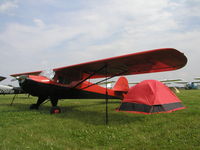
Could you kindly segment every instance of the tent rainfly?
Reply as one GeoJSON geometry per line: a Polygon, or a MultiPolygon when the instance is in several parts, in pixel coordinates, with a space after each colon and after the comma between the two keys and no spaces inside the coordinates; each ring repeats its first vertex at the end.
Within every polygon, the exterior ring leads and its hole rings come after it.
{"type": "Polygon", "coordinates": [[[167,113],[185,108],[181,102],[181,101],[168,87],[159,81],[155,80],[145,80],[130,88],[127,94],[122,101],[121,105],[120,106],[117,110],[118,111],[124,111],[132,113],[140,113],[147,114],[158,113],[162,113],[167,112],[167,113]]]}

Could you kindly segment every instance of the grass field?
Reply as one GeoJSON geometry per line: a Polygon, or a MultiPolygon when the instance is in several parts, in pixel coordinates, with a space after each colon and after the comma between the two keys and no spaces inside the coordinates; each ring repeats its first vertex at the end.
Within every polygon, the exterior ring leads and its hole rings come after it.
{"type": "Polygon", "coordinates": [[[119,100],[109,100],[109,125],[105,126],[105,109],[104,100],[64,100],[59,102],[59,106],[61,106],[62,114],[52,115],[49,114],[50,104],[48,103],[41,106],[40,110],[37,111],[28,109],[29,105],[35,102],[36,98],[34,97],[27,98],[27,95],[18,95],[12,107],[9,105],[12,99],[13,95],[0,95],[0,150],[23,150],[27,149],[36,150],[64,150],[77,149],[122,150],[160,150],[166,149],[189,150],[200,149],[200,90],[189,90],[183,91],[178,95],[187,109],[181,110],[171,113],[166,113],[149,115],[137,114],[131,114],[123,112],[116,112],[115,108],[119,106],[119,100]]]}

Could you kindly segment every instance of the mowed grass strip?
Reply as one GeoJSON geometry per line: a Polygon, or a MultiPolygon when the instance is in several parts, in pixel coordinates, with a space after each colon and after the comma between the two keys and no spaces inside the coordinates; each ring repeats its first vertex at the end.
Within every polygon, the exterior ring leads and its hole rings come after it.
{"type": "Polygon", "coordinates": [[[131,114],[123,112],[116,112],[115,109],[119,106],[120,102],[119,100],[109,100],[109,124],[105,126],[105,100],[62,100],[58,102],[62,110],[62,114],[50,115],[49,112],[51,106],[49,102],[41,106],[39,110],[29,110],[30,104],[35,103],[36,99],[35,97],[28,98],[27,95],[19,95],[14,102],[13,106],[9,106],[14,95],[0,95],[0,150],[22,150],[24,149],[43,150],[78,149],[121,150],[131,149],[136,150],[146,149],[150,150],[171,149],[179,149],[183,150],[200,149],[200,124],[199,120],[200,116],[200,90],[183,90],[178,96],[183,102],[187,109],[181,110],[171,113],[165,113],[149,115],[137,114],[131,114]]]}

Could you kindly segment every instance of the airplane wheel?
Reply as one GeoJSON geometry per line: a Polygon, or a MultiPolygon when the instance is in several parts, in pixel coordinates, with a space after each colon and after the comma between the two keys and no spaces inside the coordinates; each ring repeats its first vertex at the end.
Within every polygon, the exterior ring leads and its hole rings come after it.
{"type": "Polygon", "coordinates": [[[50,111],[51,114],[57,114],[61,113],[61,109],[60,108],[56,106],[57,107],[52,107],[50,111]]]}
{"type": "Polygon", "coordinates": [[[40,107],[36,104],[32,104],[31,106],[30,104],[30,109],[38,109],[40,107]]]}

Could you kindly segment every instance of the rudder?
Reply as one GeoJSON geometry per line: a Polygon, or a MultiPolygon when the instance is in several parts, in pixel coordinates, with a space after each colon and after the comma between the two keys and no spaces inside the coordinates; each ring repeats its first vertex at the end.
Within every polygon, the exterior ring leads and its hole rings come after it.
{"type": "Polygon", "coordinates": [[[127,93],[129,89],[128,81],[127,78],[126,79],[123,75],[122,77],[120,77],[114,86],[112,90],[114,90],[116,92],[120,92],[127,93]]]}

